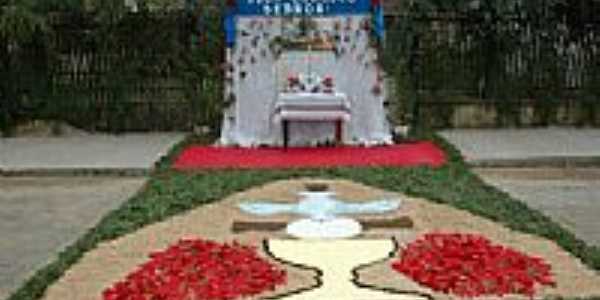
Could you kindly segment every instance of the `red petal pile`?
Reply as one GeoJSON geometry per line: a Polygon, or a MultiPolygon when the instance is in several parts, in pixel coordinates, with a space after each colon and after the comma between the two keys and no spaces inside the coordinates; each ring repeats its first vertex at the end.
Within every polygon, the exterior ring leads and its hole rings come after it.
{"type": "Polygon", "coordinates": [[[285,271],[277,268],[265,260],[259,257],[254,247],[242,246],[235,242],[231,244],[220,244],[212,241],[196,240],[181,240],[176,244],[163,251],[154,253],[150,255],[151,260],[141,266],[134,272],[127,276],[125,280],[118,282],[103,292],[103,300],[188,300],[192,299],[215,300],[226,300],[258,294],[268,290],[272,290],[278,285],[285,283],[287,277],[285,271]]]}
{"type": "Polygon", "coordinates": [[[487,295],[494,295],[503,296],[509,294],[521,294],[531,296],[535,294],[535,284],[555,286],[551,273],[551,267],[540,258],[528,256],[515,250],[493,244],[483,236],[467,234],[450,234],[432,233],[425,236],[410,244],[400,252],[400,259],[392,262],[392,268],[417,282],[434,290],[440,292],[448,293],[463,297],[475,297],[487,295]]]}

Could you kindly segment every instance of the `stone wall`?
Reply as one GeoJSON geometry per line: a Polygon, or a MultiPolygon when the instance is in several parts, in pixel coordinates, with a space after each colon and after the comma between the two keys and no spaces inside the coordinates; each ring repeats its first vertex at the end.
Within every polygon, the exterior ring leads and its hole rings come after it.
{"type": "Polygon", "coordinates": [[[553,125],[562,126],[589,126],[600,127],[600,103],[591,104],[580,100],[564,100],[552,105],[542,105],[538,102],[532,101],[517,101],[505,103],[497,102],[488,103],[481,101],[469,103],[465,102],[428,102],[419,104],[419,110],[418,123],[435,128],[479,128],[502,127],[532,127],[553,125]]]}

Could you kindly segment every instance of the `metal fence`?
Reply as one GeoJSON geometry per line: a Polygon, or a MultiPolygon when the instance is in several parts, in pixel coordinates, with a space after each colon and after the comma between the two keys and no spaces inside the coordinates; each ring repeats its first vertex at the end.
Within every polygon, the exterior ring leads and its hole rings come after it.
{"type": "MultiPolygon", "coordinates": [[[[428,123],[438,127],[460,126],[457,121],[457,111],[469,107],[477,113],[469,114],[462,113],[463,118],[475,118],[477,114],[487,114],[491,116],[484,126],[565,124],[570,125],[600,125],[600,37],[600,16],[588,14],[576,23],[570,23],[566,16],[560,20],[526,17],[521,15],[502,16],[492,20],[473,15],[446,12],[424,15],[401,14],[387,19],[388,25],[386,52],[400,64],[404,64],[409,73],[407,86],[413,90],[409,97],[416,98],[408,113],[419,118],[421,123],[428,123]],[[542,26],[541,22],[548,22],[553,26],[542,26]]],[[[387,64],[394,64],[388,59],[387,64]]]]}
{"type": "MultiPolygon", "coordinates": [[[[94,131],[120,132],[125,131],[189,131],[196,125],[204,125],[206,112],[201,109],[207,102],[214,101],[215,93],[203,90],[204,81],[211,80],[215,82],[220,79],[196,74],[192,83],[186,71],[193,69],[185,63],[191,61],[191,38],[194,33],[193,23],[189,15],[183,12],[164,14],[143,17],[135,14],[127,14],[115,24],[99,25],[91,15],[79,14],[62,14],[49,17],[52,34],[41,36],[37,42],[23,45],[18,53],[13,53],[9,61],[0,68],[0,73],[7,83],[0,90],[4,116],[2,121],[11,125],[24,121],[39,119],[53,119],[64,120],[78,127],[94,131]]],[[[216,69],[212,74],[219,77],[221,73],[216,69]]],[[[208,60],[221,59],[215,57],[208,60]]]]}

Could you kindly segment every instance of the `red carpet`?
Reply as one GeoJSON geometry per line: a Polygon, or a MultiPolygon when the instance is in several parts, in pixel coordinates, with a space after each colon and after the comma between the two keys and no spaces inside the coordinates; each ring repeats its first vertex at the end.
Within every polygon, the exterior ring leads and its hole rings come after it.
{"type": "Polygon", "coordinates": [[[444,152],[431,142],[421,142],[408,144],[367,148],[361,147],[300,148],[290,148],[286,150],[279,148],[259,148],[255,149],[197,146],[190,146],[182,152],[175,162],[174,168],[178,170],[213,169],[271,169],[294,168],[306,168],[364,166],[389,166],[398,167],[425,166],[438,167],[443,165],[447,161],[444,152]]]}

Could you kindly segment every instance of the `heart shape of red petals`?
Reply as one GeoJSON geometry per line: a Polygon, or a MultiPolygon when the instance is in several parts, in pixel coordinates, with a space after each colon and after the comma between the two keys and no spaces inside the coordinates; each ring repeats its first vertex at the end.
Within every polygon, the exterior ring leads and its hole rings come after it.
{"type": "Polygon", "coordinates": [[[227,300],[259,294],[266,291],[275,289],[277,285],[284,284],[287,278],[285,270],[279,269],[258,255],[255,247],[244,246],[234,242],[230,244],[220,244],[214,241],[196,240],[182,240],[163,251],[150,254],[151,260],[141,266],[135,271],[103,292],[103,300],[189,300],[193,299],[214,300],[227,300]]]}
{"type": "Polygon", "coordinates": [[[492,244],[488,239],[482,236],[470,234],[454,234],[432,233],[426,235],[410,244],[398,253],[401,258],[392,263],[392,268],[419,283],[436,291],[463,297],[474,297],[490,295],[503,296],[509,294],[522,294],[532,297],[535,293],[536,284],[554,286],[555,284],[551,274],[551,266],[538,257],[531,257],[510,248],[492,244]]]}

